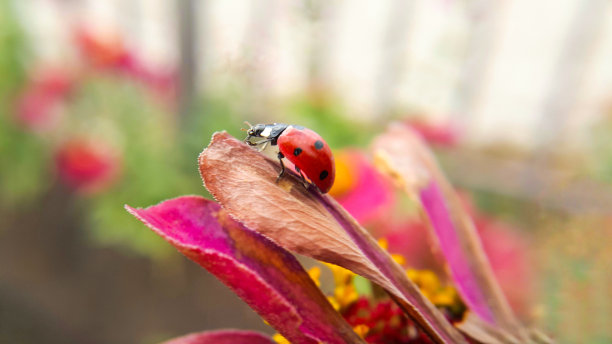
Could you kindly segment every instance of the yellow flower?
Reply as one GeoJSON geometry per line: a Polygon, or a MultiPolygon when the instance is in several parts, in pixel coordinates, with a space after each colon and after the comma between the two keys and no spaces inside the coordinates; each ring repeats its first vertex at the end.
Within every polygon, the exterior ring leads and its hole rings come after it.
{"type": "Polygon", "coordinates": [[[431,302],[438,306],[451,306],[456,304],[458,299],[456,290],[451,286],[447,286],[442,288],[438,293],[434,295],[431,302]]]}
{"type": "Polygon", "coordinates": [[[277,343],[280,344],[291,344],[287,339],[280,334],[279,333],[275,333],[277,334],[274,334],[272,339],[277,343]]]}
{"type": "Polygon", "coordinates": [[[334,183],[329,193],[331,196],[336,197],[340,196],[344,194],[352,188],[355,183],[356,176],[353,165],[350,160],[350,154],[339,152],[335,157],[335,178],[334,183]]]}
{"type": "Polygon", "coordinates": [[[432,294],[438,291],[441,285],[439,280],[435,273],[429,270],[417,270],[409,269],[407,272],[408,277],[419,286],[420,289],[428,292],[432,294]]]}
{"type": "Polygon", "coordinates": [[[365,338],[369,330],[369,328],[368,326],[364,324],[359,324],[361,325],[354,326],[353,329],[360,337],[365,338]]]}
{"type": "Polygon", "coordinates": [[[346,307],[355,301],[360,297],[352,284],[345,284],[347,285],[336,286],[334,290],[334,297],[336,301],[340,306],[340,308],[346,307]]]}
{"type": "Polygon", "coordinates": [[[336,265],[326,263],[332,272],[334,278],[335,286],[333,296],[329,297],[334,301],[330,301],[334,307],[338,306],[337,310],[343,308],[349,305],[358,299],[359,295],[355,289],[353,282],[354,273],[336,265]]]}
{"type": "Polygon", "coordinates": [[[383,250],[387,251],[388,249],[388,242],[386,238],[382,238],[378,240],[378,244],[383,250]]]}
{"type": "Polygon", "coordinates": [[[427,270],[419,270],[409,269],[407,272],[407,276],[419,287],[421,292],[436,306],[451,306],[456,305],[460,302],[455,288],[449,285],[445,286],[441,285],[440,281],[434,272],[427,270]]]}
{"type": "Polygon", "coordinates": [[[308,273],[311,278],[318,287],[320,287],[320,279],[321,271],[319,267],[315,266],[308,270],[308,273]]]}
{"type": "MultiPolygon", "coordinates": [[[[406,264],[406,258],[399,254],[391,254],[392,259],[397,263],[402,266],[406,264]]],[[[378,245],[386,251],[388,250],[388,242],[386,238],[382,238],[378,240],[378,245]]]]}
{"type": "Polygon", "coordinates": [[[351,282],[352,279],[355,274],[349,270],[333,264],[325,263],[325,264],[332,272],[334,279],[335,285],[343,285],[351,282]]]}

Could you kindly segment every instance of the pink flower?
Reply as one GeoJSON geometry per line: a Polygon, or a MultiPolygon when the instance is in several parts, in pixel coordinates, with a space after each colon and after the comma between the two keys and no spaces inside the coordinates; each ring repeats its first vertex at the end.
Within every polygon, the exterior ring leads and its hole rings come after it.
{"type": "Polygon", "coordinates": [[[467,323],[461,327],[467,332],[475,323],[492,325],[506,332],[515,333],[520,337],[526,338],[529,334],[522,328],[495,278],[492,266],[488,260],[474,223],[469,214],[464,208],[459,197],[444,176],[433,155],[428,149],[421,136],[416,133],[406,124],[394,124],[382,135],[377,138],[373,146],[379,167],[393,177],[395,181],[410,197],[421,205],[421,211],[427,225],[428,232],[435,249],[444,259],[446,269],[452,277],[459,293],[472,315],[467,323]]]}
{"type": "Polygon", "coordinates": [[[55,154],[55,163],[60,179],[67,185],[79,192],[88,194],[98,192],[110,186],[118,177],[120,166],[120,159],[118,153],[104,142],[87,139],[75,138],[62,144],[55,154]]]}
{"type": "Polygon", "coordinates": [[[356,150],[344,150],[335,154],[336,168],[336,179],[330,193],[360,224],[364,225],[386,216],[395,203],[395,195],[390,181],[373,167],[365,155],[356,150]]]}
{"type": "MultiPolygon", "coordinates": [[[[442,311],[434,306],[417,284],[409,279],[406,272],[347,211],[332,198],[311,185],[304,186],[298,176],[289,171],[277,182],[278,162],[264,156],[226,133],[215,133],[210,144],[199,156],[199,168],[204,184],[218,203],[196,196],[183,196],[143,209],[126,206],[127,210],[185,255],[207,269],[232,289],[286,339],[292,343],[363,343],[364,332],[373,343],[390,338],[440,343],[467,343],[466,335],[478,342],[527,342],[530,334],[516,321],[496,283],[468,216],[457,202],[453,190],[433,163],[427,150],[405,126],[392,126],[374,145],[377,159],[402,189],[420,201],[437,247],[447,260],[450,276],[469,310],[469,316],[460,323],[451,323],[442,311]],[[375,284],[390,296],[389,302],[381,302],[371,307],[365,304],[354,313],[338,313],[341,304],[332,305],[289,251],[311,257],[362,276],[375,284]],[[358,326],[352,327],[342,315],[351,315],[348,319],[358,326]],[[359,309],[370,312],[363,318],[359,309]]],[[[355,300],[353,292],[344,288],[344,296],[336,295],[335,302],[355,300]]],[[[434,290],[424,274],[421,286],[434,290]]]]}
{"type": "Polygon", "coordinates": [[[17,120],[23,124],[29,129],[36,132],[47,131],[55,126],[59,119],[60,114],[59,107],[72,89],[74,85],[73,77],[65,70],[53,68],[48,68],[35,73],[32,79],[18,98],[17,103],[17,120]]]}
{"type": "Polygon", "coordinates": [[[407,219],[394,223],[390,221],[385,223],[379,223],[374,229],[378,237],[384,237],[388,243],[390,253],[399,254],[405,257],[408,265],[416,269],[423,269],[440,270],[438,261],[432,252],[427,233],[427,228],[425,224],[417,219],[407,219]],[[422,243],[429,243],[425,245],[422,243]]]}
{"type": "Polygon", "coordinates": [[[533,295],[534,283],[534,272],[530,256],[530,251],[529,246],[524,237],[519,235],[517,229],[512,228],[508,225],[492,219],[481,214],[475,215],[475,222],[482,240],[485,251],[493,269],[495,275],[499,282],[504,293],[507,297],[510,304],[516,312],[524,314],[529,310],[527,309],[533,295]]]}
{"type": "Polygon", "coordinates": [[[411,119],[406,121],[406,123],[409,127],[420,135],[425,141],[434,146],[447,147],[454,147],[460,140],[458,129],[454,127],[449,123],[436,123],[422,119],[411,119]]]}
{"type": "MultiPolygon", "coordinates": [[[[495,276],[500,283],[502,289],[513,309],[520,314],[524,314],[531,300],[534,286],[534,273],[530,261],[530,250],[527,241],[519,234],[518,230],[479,211],[471,202],[467,196],[462,194],[461,198],[463,206],[473,219],[485,252],[488,258],[495,276]]],[[[432,252],[429,246],[421,244],[430,240],[427,235],[427,225],[417,219],[407,219],[396,223],[389,221],[378,222],[374,228],[377,235],[386,238],[389,244],[389,252],[399,254],[405,257],[410,266],[420,269],[428,269],[436,271],[442,271],[439,261],[432,252]]]]}

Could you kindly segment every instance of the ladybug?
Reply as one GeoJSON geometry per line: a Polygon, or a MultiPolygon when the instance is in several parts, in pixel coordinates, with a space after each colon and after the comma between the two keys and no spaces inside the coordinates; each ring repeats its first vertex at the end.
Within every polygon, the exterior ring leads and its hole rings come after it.
{"type": "Polygon", "coordinates": [[[269,124],[257,124],[252,126],[247,122],[250,128],[246,130],[248,135],[245,139],[244,142],[251,146],[260,146],[260,152],[269,144],[272,146],[278,146],[278,156],[281,166],[281,170],[278,176],[277,181],[285,174],[285,167],[282,159],[286,158],[294,164],[296,170],[301,176],[303,181],[306,181],[304,174],[323,193],[327,193],[332,187],[335,177],[335,168],[334,159],[329,145],[315,132],[302,126],[277,123],[269,124]],[[253,142],[253,138],[262,138],[253,142]]]}

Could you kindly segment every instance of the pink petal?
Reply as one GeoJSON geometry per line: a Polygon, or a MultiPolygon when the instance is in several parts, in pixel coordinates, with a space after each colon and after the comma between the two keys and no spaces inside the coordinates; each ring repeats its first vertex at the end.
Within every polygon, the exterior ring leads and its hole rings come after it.
{"type": "Polygon", "coordinates": [[[393,190],[388,180],[376,170],[363,154],[356,152],[345,152],[354,163],[355,173],[357,176],[355,184],[348,192],[336,198],[341,205],[361,224],[365,224],[376,219],[384,217],[393,205],[395,201],[393,190]]]}
{"type": "Polygon", "coordinates": [[[496,277],[500,283],[503,290],[513,310],[518,313],[527,315],[530,310],[531,299],[535,281],[534,268],[530,255],[530,248],[528,244],[528,239],[523,235],[519,235],[516,229],[512,228],[505,224],[490,220],[481,214],[475,214],[476,228],[477,226],[486,253],[493,268],[496,277]]]}
{"type": "Polygon", "coordinates": [[[456,146],[459,141],[459,131],[449,123],[437,123],[429,122],[424,119],[412,119],[405,122],[428,143],[435,146],[448,147],[456,146]]]}
{"type": "Polygon", "coordinates": [[[511,333],[521,334],[521,330],[493,274],[471,219],[462,208],[452,188],[439,169],[433,156],[419,137],[406,126],[397,124],[392,126],[375,141],[374,148],[378,165],[396,180],[397,184],[409,194],[421,202],[425,214],[440,250],[444,256],[459,292],[471,311],[487,323],[497,326],[511,333]]]}
{"type": "Polygon", "coordinates": [[[207,188],[226,210],[235,218],[250,228],[270,238],[286,249],[344,267],[370,279],[387,290],[402,307],[435,342],[465,343],[464,338],[420,292],[416,286],[408,279],[403,269],[392,260],[388,253],[380,248],[374,238],[363,228],[331,196],[322,194],[311,186],[306,189],[295,175],[289,172],[277,184],[276,179],[280,167],[277,161],[267,158],[226,133],[216,133],[209,146],[200,155],[200,172],[207,188]]]}
{"type": "Polygon", "coordinates": [[[215,331],[207,331],[190,334],[169,340],[161,344],[275,344],[275,342],[265,335],[254,331],[236,330],[217,330],[215,331]]]}
{"type": "Polygon", "coordinates": [[[73,76],[68,71],[57,68],[46,67],[33,72],[32,79],[23,91],[17,98],[17,120],[31,130],[37,132],[42,132],[47,131],[53,128],[58,124],[61,113],[60,109],[61,105],[74,87],[75,82],[73,76]]]}
{"type": "Polygon", "coordinates": [[[244,300],[272,326],[293,343],[361,343],[361,339],[333,308],[296,259],[290,254],[259,234],[248,229],[232,219],[218,204],[197,196],[185,196],[166,201],[145,209],[136,209],[126,206],[129,211],[166,240],[176,247],[179,251],[205,268],[226,284],[244,300]]]}

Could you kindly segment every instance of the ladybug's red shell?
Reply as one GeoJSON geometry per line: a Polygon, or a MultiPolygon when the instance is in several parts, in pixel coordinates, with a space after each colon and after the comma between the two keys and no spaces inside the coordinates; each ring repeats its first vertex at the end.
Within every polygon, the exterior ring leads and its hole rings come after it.
{"type": "Polygon", "coordinates": [[[334,159],[330,148],[324,140],[315,132],[307,128],[288,126],[278,138],[277,142],[280,152],[297,167],[298,172],[301,170],[320,190],[323,193],[329,192],[334,182],[335,176],[335,168],[334,159]]]}

